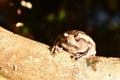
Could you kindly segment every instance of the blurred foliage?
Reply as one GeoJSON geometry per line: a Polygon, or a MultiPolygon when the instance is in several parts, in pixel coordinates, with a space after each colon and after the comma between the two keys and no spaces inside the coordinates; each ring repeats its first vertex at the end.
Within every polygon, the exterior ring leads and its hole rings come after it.
{"type": "Polygon", "coordinates": [[[47,16],[47,20],[51,22],[55,21],[55,15],[56,14],[52,13],[47,16]]]}
{"type": "Polygon", "coordinates": [[[52,0],[54,1],[46,0],[0,0],[0,25],[16,33],[29,38],[42,42],[47,44],[52,45],[53,42],[58,35],[68,30],[75,29],[81,30],[86,32],[88,34],[93,38],[97,45],[97,53],[98,55],[113,56],[120,56],[119,51],[120,53],[120,17],[119,0],[59,0],[52,0]],[[17,22],[21,22],[25,25],[21,26],[16,26],[17,22]]]}
{"type": "Polygon", "coordinates": [[[52,13],[48,14],[46,19],[49,20],[46,22],[53,22],[58,21],[59,22],[63,21],[66,17],[66,11],[63,9],[59,11],[58,15],[57,15],[54,13],[52,13]]]}
{"type": "Polygon", "coordinates": [[[66,12],[63,8],[61,11],[60,9],[57,20],[60,22],[64,20],[66,17],[66,12]]]}

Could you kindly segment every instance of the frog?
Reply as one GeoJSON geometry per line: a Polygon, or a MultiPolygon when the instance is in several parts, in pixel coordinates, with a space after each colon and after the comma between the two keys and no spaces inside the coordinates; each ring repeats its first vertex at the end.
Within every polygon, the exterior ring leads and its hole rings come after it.
{"type": "Polygon", "coordinates": [[[96,45],[92,38],[84,32],[80,30],[71,30],[67,31],[62,34],[58,36],[54,42],[51,50],[53,54],[57,54],[58,53],[62,50],[64,50],[68,52],[69,52],[71,58],[74,58],[76,60],[80,58],[84,58],[95,57],[96,53],[96,45]]]}

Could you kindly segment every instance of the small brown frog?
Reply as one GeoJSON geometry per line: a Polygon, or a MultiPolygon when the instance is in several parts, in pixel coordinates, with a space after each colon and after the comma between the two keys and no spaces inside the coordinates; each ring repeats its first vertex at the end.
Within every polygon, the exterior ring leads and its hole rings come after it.
{"type": "Polygon", "coordinates": [[[55,41],[52,48],[52,52],[55,53],[56,53],[62,50],[63,49],[69,52],[70,54],[71,52],[71,57],[75,59],[82,58],[88,58],[92,56],[95,56],[96,52],[96,45],[94,41],[93,41],[91,37],[90,37],[85,33],[83,31],[77,30],[71,30],[69,31],[68,31],[59,36],[58,37],[55,41]]]}

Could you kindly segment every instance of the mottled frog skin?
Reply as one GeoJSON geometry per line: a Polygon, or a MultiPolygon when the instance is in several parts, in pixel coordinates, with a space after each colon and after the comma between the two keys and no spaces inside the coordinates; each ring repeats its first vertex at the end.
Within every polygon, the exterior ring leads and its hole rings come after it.
{"type": "Polygon", "coordinates": [[[53,46],[51,51],[56,54],[57,53],[63,49],[69,52],[71,57],[75,59],[82,58],[89,58],[91,56],[95,56],[96,52],[96,45],[94,41],[93,42],[92,38],[82,31],[78,30],[72,30],[68,31],[59,36],[58,37],[54,42],[53,46]]]}

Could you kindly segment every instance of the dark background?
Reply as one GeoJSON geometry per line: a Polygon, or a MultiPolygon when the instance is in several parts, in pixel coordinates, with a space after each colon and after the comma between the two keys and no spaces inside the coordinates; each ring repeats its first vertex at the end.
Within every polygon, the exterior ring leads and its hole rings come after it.
{"type": "Polygon", "coordinates": [[[60,34],[68,30],[75,29],[81,30],[85,32],[92,37],[95,42],[96,42],[97,48],[97,55],[105,56],[120,57],[120,7],[119,9],[120,5],[119,6],[120,1],[119,0],[0,0],[0,25],[5,28],[12,31],[13,32],[18,34],[29,38],[37,41],[42,42],[51,46],[56,37],[60,34]],[[32,8],[28,8],[24,6],[20,5],[22,1],[28,2],[32,4],[32,8]],[[16,27],[16,23],[17,23],[20,22],[24,23],[24,25],[19,27],[16,27]]]}

